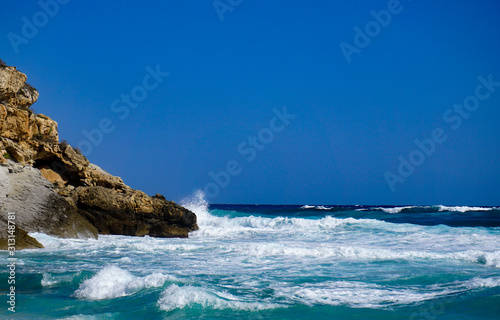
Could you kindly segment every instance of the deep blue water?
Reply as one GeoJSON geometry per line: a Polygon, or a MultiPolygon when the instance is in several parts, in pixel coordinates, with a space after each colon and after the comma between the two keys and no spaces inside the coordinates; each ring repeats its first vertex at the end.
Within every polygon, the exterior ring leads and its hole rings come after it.
{"type": "Polygon", "coordinates": [[[296,217],[321,217],[330,216],[340,218],[362,218],[374,219],[396,223],[408,223],[420,225],[429,225],[429,226],[442,224],[454,227],[500,227],[500,208],[494,207],[441,206],[443,205],[431,206],[393,206],[361,205],[353,206],[331,205],[235,205],[215,204],[210,206],[210,209],[233,211],[250,214],[273,216],[296,217]]]}
{"type": "MultiPolygon", "coordinates": [[[[500,211],[494,207],[394,206],[338,206],[206,205],[202,199],[194,199],[185,205],[198,214],[200,229],[188,239],[165,239],[116,236],[100,236],[99,240],[60,239],[41,234],[33,234],[47,249],[17,251],[16,314],[7,311],[7,267],[0,268],[0,279],[3,301],[0,316],[16,319],[413,319],[500,319],[500,211]]],[[[7,266],[6,252],[1,253],[1,265],[7,266]]]]}

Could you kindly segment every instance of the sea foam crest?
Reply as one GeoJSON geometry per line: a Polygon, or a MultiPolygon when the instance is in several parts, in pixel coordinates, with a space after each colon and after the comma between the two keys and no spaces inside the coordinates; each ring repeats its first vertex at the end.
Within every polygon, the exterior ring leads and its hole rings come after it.
{"type": "Polygon", "coordinates": [[[472,279],[464,282],[463,285],[469,289],[486,288],[491,288],[500,286],[500,277],[497,277],[485,278],[476,277],[472,279]]]}
{"type": "Polygon", "coordinates": [[[309,205],[305,205],[301,207],[300,208],[300,209],[304,209],[305,210],[309,209],[313,209],[316,207],[314,206],[309,205]]]}
{"type": "Polygon", "coordinates": [[[385,207],[375,208],[391,214],[399,213],[403,210],[406,209],[410,209],[415,207],[413,206],[405,206],[403,207],[395,207],[383,208],[385,207]]]}
{"type": "Polygon", "coordinates": [[[459,212],[478,211],[489,211],[494,209],[492,208],[479,207],[459,206],[448,206],[438,205],[439,211],[454,211],[459,212]]]}
{"type": "Polygon", "coordinates": [[[389,288],[375,284],[347,281],[329,281],[321,284],[304,284],[300,286],[282,287],[277,290],[277,295],[296,302],[310,306],[315,305],[346,305],[357,308],[382,308],[391,305],[408,304],[434,298],[441,293],[436,292],[432,293],[419,292],[414,290],[399,288],[389,288]]]}
{"type": "MultiPolygon", "coordinates": [[[[60,250],[60,249],[64,250],[70,248],[78,248],[84,246],[88,246],[89,244],[93,245],[99,242],[95,239],[84,239],[64,238],[60,238],[48,235],[44,233],[30,232],[29,235],[34,238],[38,241],[44,246],[44,250],[60,250]]],[[[35,250],[41,250],[39,249],[32,249],[35,250]]]]}
{"type": "Polygon", "coordinates": [[[228,293],[212,291],[200,287],[190,286],[180,286],[173,284],[163,291],[160,298],[157,303],[158,306],[161,310],[170,311],[177,309],[181,309],[198,305],[204,308],[221,309],[228,309],[254,311],[278,308],[283,306],[276,304],[261,302],[255,302],[241,301],[236,297],[228,293]]]}
{"type": "Polygon", "coordinates": [[[305,210],[309,209],[324,210],[329,210],[333,208],[322,206],[323,205],[317,206],[305,205],[299,208],[305,210]]]}
{"type": "Polygon", "coordinates": [[[472,251],[470,250],[466,253],[470,256],[472,256],[475,261],[491,267],[500,268],[500,251],[482,252],[472,251]]]}
{"type": "Polygon", "coordinates": [[[154,273],[145,277],[136,277],[129,272],[113,265],[109,265],[100,270],[96,275],[89,279],[85,280],[75,292],[75,296],[82,299],[91,300],[99,300],[116,298],[133,294],[145,288],[160,287],[164,285],[165,281],[173,278],[172,276],[159,273],[154,273]]]}

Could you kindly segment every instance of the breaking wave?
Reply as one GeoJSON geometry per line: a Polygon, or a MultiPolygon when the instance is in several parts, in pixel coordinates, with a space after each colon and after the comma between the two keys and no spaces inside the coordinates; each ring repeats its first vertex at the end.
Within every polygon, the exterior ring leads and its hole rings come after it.
{"type": "Polygon", "coordinates": [[[164,285],[165,281],[176,279],[170,275],[166,275],[159,273],[154,273],[144,277],[138,277],[133,275],[129,272],[114,265],[110,265],[105,267],[94,276],[92,278],[85,280],[75,292],[74,294],[77,298],[89,300],[96,300],[111,299],[131,295],[145,288],[160,287],[164,285]]]}
{"type": "Polygon", "coordinates": [[[200,306],[204,308],[221,309],[228,309],[254,311],[261,310],[272,309],[284,307],[274,303],[259,302],[241,301],[241,298],[235,296],[229,293],[211,290],[193,286],[180,286],[173,284],[163,291],[160,298],[157,303],[158,307],[163,310],[169,311],[191,307],[200,306]]]}

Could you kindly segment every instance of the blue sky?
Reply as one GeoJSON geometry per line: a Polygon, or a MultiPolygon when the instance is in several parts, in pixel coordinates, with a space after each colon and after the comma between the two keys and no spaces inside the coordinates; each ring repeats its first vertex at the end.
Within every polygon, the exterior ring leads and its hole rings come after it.
{"type": "Polygon", "coordinates": [[[41,94],[33,109],[58,121],[60,137],[85,152],[90,161],[123,178],[126,183],[149,194],[160,193],[177,202],[198,189],[206,189],[211,203],[337,204],[426,204],[499,205],[500,175],[500,88],[496,82],[500,82],[500,2],[492,0],[466,1],[262,1],[258,0],[182,1],[43,1],[3,2],[0,23],[0,58],[27,74],[29,81],[41,94]],[[121,101],[123,95],[132,97],[132,105],[121,101]],[[283,121],[276,115],[284,112],[290,115],[283,121]],[[424,143],[424,150],[415,143],[415,138],[424,143]],[[84,132],[94,134],[93,144],[84,132]],[[353,50],[344,55],[342,47],[353,50]]]}

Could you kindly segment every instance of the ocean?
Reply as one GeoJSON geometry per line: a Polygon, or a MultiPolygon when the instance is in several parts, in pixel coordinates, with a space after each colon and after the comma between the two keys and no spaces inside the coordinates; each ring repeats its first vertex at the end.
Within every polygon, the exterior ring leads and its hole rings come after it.
{"type": "Polygon", "coordinates": [[[182,204],[197,214],[200,230],[192,233],[189,239],[168,239],[101,235],[98,240],[61,239],[41,234],[31,234],[47,249],[16,251],[16,313],[8,310],[7,284],[9,275],[7,253],[1,251],[0,283],[2,298],[0,317],[10,319],[332,319],[402,319],[415,320],[448,319],[500,319],[500,208],[492,207],[407,206],[255,205],[209,205],[199,196],[182,204]]]}

